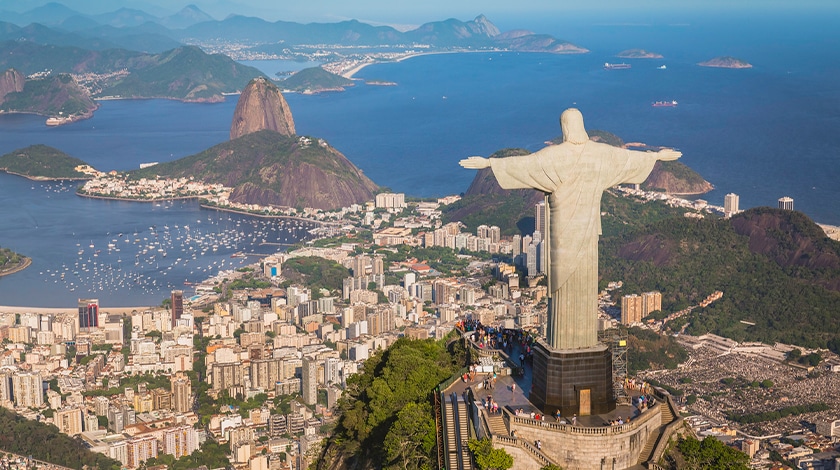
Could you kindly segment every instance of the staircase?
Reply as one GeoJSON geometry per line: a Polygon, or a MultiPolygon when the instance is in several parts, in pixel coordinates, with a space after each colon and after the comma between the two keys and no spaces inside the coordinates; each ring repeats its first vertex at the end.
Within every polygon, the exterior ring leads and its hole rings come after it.
{"type": "Polygon", "coordinates": [[[446,441],[446,459],[445,468],[450,469],[458,469],[458,450],[457,439],[455,430],[457,426],[456,425],[453,406],[447,396],[442,400],[443,414],[443,434],[446,441]]]}
{"type": "Polygon", "coordinates": [[[446,444],[445,468],[455,470],[473,470],[472,454],[469,450],[467,444],[470,438],[469,412],[466,402],[456,392],[442,398],[443,418],[443,432],[446,444]]]}
{"type": "Polygon", "coordinates": [[[485,416],[487,424],[491,434],[504,436],[508,436],[509,433],[502,414],[493,414],[485,412],[485,416]]]}
{"type": "Polygon", "coordinates": [[[648,461],[652,458],[652,454],[657,443],[662,439],[666,426],[676,419],[666,400],[660,400],[658,404],[661,416],[661,425],[657,428],[656,433],[649,436],[639,455],[638,465],[639,463],[641,465],[648,461]]]}
{"type": "Polygon", "coordinates": [[[457,403],[458,433],[458,437],[461,442],[460,459],[460,470],[472,470],[472,453],[470,452],[467,444],[470,436],[468,407],[466,403],[461,397],[454,395],[453,400],[457,403]]]}

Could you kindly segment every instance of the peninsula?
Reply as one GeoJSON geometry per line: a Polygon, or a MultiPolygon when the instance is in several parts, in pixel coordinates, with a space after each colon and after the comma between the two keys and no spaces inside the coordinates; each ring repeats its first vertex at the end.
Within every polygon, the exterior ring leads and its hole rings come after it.
{"type": "Polygon", "coordinates": [[[742,60],[729,56],[724,56],[718,57],[697,64],[706,67],[726,68],[735,69],[753,68],[752,64],[742,60]]]}
{"type": "Polygon", "coordinates": [[[305,94],[311,94],[329,91],[344,91],[346,87],[353,87],[355,83],[351,80],[336,74],[330,72],[320,67],[311,67],[299,71],[279,83],[285,91],[299,92],[305,94]]]}
{"type": "Polygon", "coordinates": [[[93,113],[99,106],[91,97],[90,93],[78,84],[72,75],[63,73],[54,75],[41,73],[25,78],[21,72],[12,68],[0,75],[0,112],[13,113],[28,113],[47,116],[46,124],[52,126],[65,124],[92,117],[93,113]]]}
{"type": "Polygon", "coordinates": [[[31,264],[31,259],[16,253],[7,248],[0,248],[0,277],[12,274],[21,271],[26,268],[31,264]]]}
{"type": "Polygon", "coordinates": [[[34,180],[81,180],[93,178],[98,172],[83,161],[73,157],[55,148],[39,144],[13,151],[0,157],[0,171],[25,177],[34,180]]]}

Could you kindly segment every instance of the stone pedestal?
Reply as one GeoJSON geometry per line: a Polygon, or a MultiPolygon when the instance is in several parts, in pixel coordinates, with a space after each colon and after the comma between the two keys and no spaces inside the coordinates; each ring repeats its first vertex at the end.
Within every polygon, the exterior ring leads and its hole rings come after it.
{"type": "Polygon", "coordinates": [[[538,340],[533,347],[534,354],[532,384],[529,400],[546,414],[551,416],[559,409],[563,416],[609,413],[615,408],[612,384],[612,357],[607,345],[601,344],[588,349],[560,350],[551,349],[543,340],[538,340]],[[589,406],[585,405],[588,399],[589,406]]]}

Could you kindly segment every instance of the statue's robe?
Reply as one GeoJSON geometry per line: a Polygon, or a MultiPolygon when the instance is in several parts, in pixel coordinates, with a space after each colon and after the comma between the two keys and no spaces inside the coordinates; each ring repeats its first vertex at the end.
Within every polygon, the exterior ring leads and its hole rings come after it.
{"type": "Polygon", "coordinates": [[[545,237],[549,244],[548,263],[549,305],[547,339],[550,346],[556,349],[577,349],[593,347],[597,342],[598,237],[601,233],[600,202],[604,190],[622,183],[641,183],[648,177],[657,159],[655,153],[628,150],[592,141],[581,144],[565,143],[548,147],[529,155],[490,159],[490,165],[500,186],[505,189],[535,189],[545,193],[548,206],[545,237]]]}

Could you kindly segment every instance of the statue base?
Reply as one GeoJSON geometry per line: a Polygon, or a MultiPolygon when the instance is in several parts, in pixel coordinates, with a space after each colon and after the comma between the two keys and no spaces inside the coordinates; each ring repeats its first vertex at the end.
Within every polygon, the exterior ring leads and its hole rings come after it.
{"type": "Polygon", "coordinates": [[[612,377],[612,356],[606,344],[599,344],[591,348],[568,350],[557,350],[550,347],[541,339],[533,345],[533,380],[528,400],[551,417],[558,409],[563,416],[599,414],[607,413],[615,409],[615,400],[613,396],[612,377]]]}

